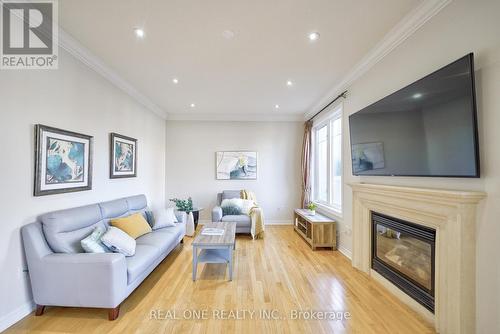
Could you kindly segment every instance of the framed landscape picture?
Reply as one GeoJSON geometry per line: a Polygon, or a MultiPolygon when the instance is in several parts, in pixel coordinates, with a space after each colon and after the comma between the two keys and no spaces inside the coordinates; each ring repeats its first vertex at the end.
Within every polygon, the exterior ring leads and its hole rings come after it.
{"type": "Polygon", "coordinates": [[[221,180],[257,180],[257,152],[251,151],[221,151],[216,153],[216,179],[221,180]]]}
{"type": "Polygon", "coordinates": [[[133,138],[125,136],[115,133],[111,133],[110,140],[110,178],[123,178],[136,177],[137,173],[136,169],[137,165],[137,140],[133,138]]]}
{"type": "Polygon", "coordinates": [[[93,137],[86,135],[38,124],[35,127],[35,175],[34,196],[39,196],[55,194],[88,190],[92,189],[92,153],[93,137]]]}

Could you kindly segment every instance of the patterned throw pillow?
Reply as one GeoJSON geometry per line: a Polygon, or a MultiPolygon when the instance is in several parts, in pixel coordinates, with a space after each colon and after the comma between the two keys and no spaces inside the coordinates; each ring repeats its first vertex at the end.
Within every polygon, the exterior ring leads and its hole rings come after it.
{"type": "Polygon", "coordinates": [[[126,256],[134,256],[136,247],[136,242],[134,238],[133,238],[123,231],[121,229],[111,226],[101,238],[102,242],[110,249],[114,252],[122,253],[126,256]]]}
{"type": "Polygon", "coordinates": [[[234,198],[232,199],[224,199],[221,204],[222,212],[223,212],[223,216],[230,215],[241,215],[242,213],[242,200],[238,198],[234,198]]]}
{"type": "Polygon", "coordinates": [[[106,231],[106,227],[102,226],[97,226],[90,235],[85,238],[81,241],[81,245],[85,252],[90,253],[102,253],[111,252],[103,243],[101,239],[106,231]]]}

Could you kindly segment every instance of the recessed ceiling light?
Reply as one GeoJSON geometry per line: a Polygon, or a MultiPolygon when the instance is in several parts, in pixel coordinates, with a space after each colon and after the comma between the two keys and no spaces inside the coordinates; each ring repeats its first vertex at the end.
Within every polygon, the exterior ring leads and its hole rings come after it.
{"type": "Polygon", "coordinates": [[[145,34],[144,30],[141,28],[134,28],[135,35],[140,38],[144,38],[145,34]]]}
{"type": "Polygon", "coordinates": [[[177,78],[173,78],[172,81],[174,84],[178,84],[179,80],[177,78]]]}
{"type": "Polygon", "coordinates": [[[294,83],[290,80],[289,79],[286,83],[287,86],[292,86],[293,84],[294,83]]]}
{"type": "Polygon", "coordinates": [[[191,108],[195,108],[196,107],[195,103],[191,103],[190,106],[191,108]]]}
{"type": "Polygon", "coordinates": [[[320,35],[318,32],[311,32],[308,36],[309,40],[311,41],[315,41],[319,39],[320,35]]]}
{"type": "Polygon", "coordinates": [[[222,32],[222,36],[227,39],[233,39],[235,37],[236,33],[234,31],[230,30],[225,30],[222,32]]]}
{"type": "Polygon", "coordinates": [[[421,93],[416,93],[412,96],[414,99],[418,99],[422,97],[424,95],[421,93]]]}
{"type": "Polygon", "coordinates": [[[279,109],[280,108],[279,104],[277,104],[273,107],[275,107],[275,109],[279,109]]]}

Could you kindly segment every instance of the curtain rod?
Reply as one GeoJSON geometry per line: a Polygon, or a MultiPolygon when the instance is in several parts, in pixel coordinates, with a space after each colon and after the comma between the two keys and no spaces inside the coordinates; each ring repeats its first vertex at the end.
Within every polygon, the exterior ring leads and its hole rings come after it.
{"type": "Polygon", "coordinates": [[[318,115],[326,109],[340,98],[346,98],[347,93],[348,91],[346,90],[340,94],[319,111],[311,117],[308,120],[308,122],[315,118],[318,115]]]}

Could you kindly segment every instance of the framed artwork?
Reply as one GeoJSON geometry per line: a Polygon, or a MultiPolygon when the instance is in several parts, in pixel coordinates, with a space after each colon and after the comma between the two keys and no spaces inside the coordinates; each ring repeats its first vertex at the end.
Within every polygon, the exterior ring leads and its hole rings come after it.
{"type": "Polygon", "coordinates": [[[125,136],[115,133],[111,133],[110,138],[110,178],[122,178],[137,177],[137,139],[125,136]]]}
{"type": "Polygon", "coordinates": [[[216,153],[216,179],[221,180],[257,180],[257,152],[251,151],[220,151],[216,153]]]}
{"type": "Polygon", "coordinates": [[[92,189],[92,155],[93,137],[86,135],[38,124],[35,127],[35,175],[34,196],[39,196],[55,194],[88,190],[92,189]]]}
{"type": "Polygon", "coordinates": [[[375,142],[371,143],[364,143],[356,144],[352,145],[352,159],[353,173],[355,174],[361,172],[372,170],[385,168],[384,149],[382,142],[375,142]]]}

